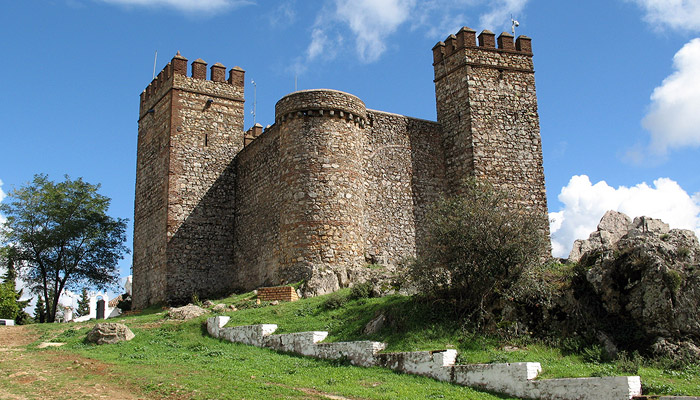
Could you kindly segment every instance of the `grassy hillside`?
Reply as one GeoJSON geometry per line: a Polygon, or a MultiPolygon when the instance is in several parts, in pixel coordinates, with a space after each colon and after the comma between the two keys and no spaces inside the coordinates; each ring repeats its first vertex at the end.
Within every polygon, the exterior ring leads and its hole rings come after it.
{"type": "MultiPolygon", "coordinates": [[[[434,381],[426,378],[399,374],[380,368],[359,368],[332,361],[318,360],[276,353],[270,350],[224,342],[207,336],[203,323],[207,316],[185,322],[168,320],[161,309],[150,309],[138,315],[116,319],[130,327],[137,336],[132,341],[113,345],[96,346],[82,342],[93,323],[36,326],[42,333],[41,341],[68,342],[58,350],[107,363],[123,379],[152,395],[170,398],[220,399],[297,398],[331,398],[335,396],[372,399],[424,399],[428,398],[455,399],[499,399],[510,398],[434,381]]],[[[604,362],[599,347],[577,348],[565,340],[555,346],[526,337],[512,338],[492,338],[467,334],[439,304],[424,304],[399,295],[382,298],[357,298],[346,290],[335,294],[276,305],[257,304],[252,293],[227,298],[218,301],[236,306],[239,310],[223,313],[231,317],[230,325],[274,323],[279,326],[278,333],[318,330],[330,331],[327,341],[378,340],[388,343],[387,351],[405,351],[455,348],[460,351],[460,363],[535,361],[542,362],[544,378],[640,374],[646,393],[700,395],[700,367],[692,365],[674,369],[660,361],[643,361],[638,357],[624,356],[613,362],[604,362]],[[364,335],[362,331],[367,322],[383,311],[388,321],[384,328],[374,335],[364,335]]]]}

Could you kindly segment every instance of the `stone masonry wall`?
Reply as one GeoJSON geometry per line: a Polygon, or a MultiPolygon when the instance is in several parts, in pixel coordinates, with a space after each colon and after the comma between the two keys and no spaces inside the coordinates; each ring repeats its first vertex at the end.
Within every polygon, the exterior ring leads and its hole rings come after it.
{"type": "MultiPolygon", "coordinates": [[[[133,276],[138,285],[134,285],[134,306],[141,309],[153,303],[164,301],[167,287],[166,250],[167,242],[166,237],[169,155],[170,123],[172,98],[169,94],[169,89],[162,89],[157,95],[157,99],[153,99],[148,104],[142,99],[139,116],[134,214],[134,229],[133,276]]],[[[166,87],[171,87],[171,82],[166,87]]]]}
{"type": "Polygon", "coordinates": [[[425,235],[426,214],[431,203],[444,193],[444,161],[440,127],[437,123],[369,109],[368,116],[372,129],[366,130],[366,144],[363,154],[364,161],[365,209],[365,262],[393,265],[410,256],[415,256],[425,235]]]}
{"type": "MultiPolygon", "coordinates": [[[[193,77],[174,75],[173,131],[171,135],[168,224],[168,261],[171,267],[169,280],[168,299],[172,302],[189,301],[194,293],[203,298],[231,293],[234,283],[233,245],[235,192],[235,174],[234,157],[243,148],[243,82],[217,82],[197,74],[197,68],[207,67],[202,60],[196,60],[193,64],[193,77]]],[[[216,78],[216,64],[212,69],[211,78],[216,78]]]]}
{"type": "Polygon", "coordinates": [[[280,221],[280,238],[281,246],[280,273],[282,278],[288,281],[304,279],[309,281],[310,294],[323,294],[347,285],[346,270],[364,264],[363,231],[365,188],[363,184],[362,165],[362,152],[364,148],[366,113],[364,105],[360,99],[347,93],[329,90],[294,92],[280,100],[276,106],[276,120],[280,130],[280,166],[282,173],[280,181],[284,188],[280,198],[284,211],[280,221]]]}
{"type": "Polygon", "coordinates": [[[236,160],[236,188],[237,198],[235,211],[234,258],[236,287],[242,290],[252,290],[262,285],[277,285],[283,283],[278,274],[280,253],[280,219],[283,211],[280,199],[284,189],[280,184],[281,171],[279,157],[279,130],[274,127],[266,130],[239,153],[236,160]]]}

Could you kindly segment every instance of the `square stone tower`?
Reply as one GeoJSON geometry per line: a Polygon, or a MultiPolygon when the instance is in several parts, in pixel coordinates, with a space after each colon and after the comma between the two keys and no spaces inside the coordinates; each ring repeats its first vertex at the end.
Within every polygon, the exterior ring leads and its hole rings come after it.
{"type": "Polygon", "coordinates": [[[224,65],[214,64],[207,80],[207,65],[201,58],[191,63],[191,76],[187,76],[187,60],[178,53],[141,95],[139,118],[135,203],[133,271],[134,289],[135,308],[142,308],[154,303],[187,302],[194,293],[202,297],[230,292],[233,285],[233,240],[235,181],[234,157],[243,148],[244,96],[244,71],[237,67],[230,70],[228,80],[224,65]]]}
{"type": "Polygon", "coordinates": [[[443,42],[439,42],[433,49],[434,69],[438,123],[442,125],[445,156],[446,178],[449,192],[457,194],[465,177],[477,177],[489,182],[497,188],[514,194],[519,200],[519,206],[533,211],[542,218],[543,234],[549,235],[540,131],[531,44],[531,39],[521,35],[514,43],[513,36],[505,32],[496,39],[494,33],[485,30],[476,38],[474,30],[464,27],[455,35],[451,35],[443,42]]]}

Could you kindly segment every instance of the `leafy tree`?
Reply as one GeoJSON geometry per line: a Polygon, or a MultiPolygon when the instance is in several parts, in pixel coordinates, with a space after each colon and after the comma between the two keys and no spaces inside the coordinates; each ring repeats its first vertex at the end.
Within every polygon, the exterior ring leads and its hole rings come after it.
{"type": "Polygon", "coordinates": [[[46,316],[45,303],[42,297],[39,294],[37,301],[37,305],[36,303],[35,310],[34,321],[38,323],[44,323],[46,320],[46,316]]]}
{"type": "Polygon", "coordinates": [[[422,255],[410,265],[409,273],[412,279],[426,295],[451,300],[460,312],[478,327],[483,323],[488,307],[496,302],[520,276],[525,270],[540,263],[548,250],[546,235],[542,225],[547,219],[517,207],[515,199],[507,193],[497,190],[489,184],[478,180],[468,180],[459,195],[442,199],[436,203],[429,217],[428,245],[422,255]]]}
{"type": "Polygon", "coordinates": [[[17,294],[14,289],[14,286],[7,283],[0,283],[0,318],[5,319],[9,319],[14,320],[17,316],[19,309],[17,302],[17,294]]]}
{"type": "MultiPolygon", "coordinates": [[[[14,296],[17,308],[14,319],[16,324],[23,324],[28,323],[31,318],[23,309],[31,302],[28,300],[19,300],[23,297],[24,289],[22,288],[17,291],[16,286],[17,273],[14,263],[15,263],[16,253],[13,247],[8,246],[6,247],[0,248],[0,259],[4,260],[6,265],[6,271],[3,277],[3,284],[7,286],[11,291],[15,292],[15,296],[14,296]]],[[[9,296],[6,296],[4,300],[9,301],[9,296]]]]}
{"type": "Polygon", "coordinates": [[[90,311],[89,306],[90,300],[87,289],[83,287],[81,297],[78,301],[78,306],[76,312],[76,316],[79,317],[83,316],[88,315],[90,311]]]}
{"type": "Polygon", "coordinates": [[[100,186],[87,183],[80,178],[72,181],[67,175],[64,182],[53,183],[46,175],[35,175],[32,182],[8,194],[9,201],[0,205],[0,211],[8,218],[4,225],[4,240],[14,246],[20,273],[33,292],[38,293],[45,300],[46,322],[54,322],[58,306],[59,297],[64,290],[87,286],[107,287],[116,285],[118,277],[117,263],[128,250],[123,244],[125,240],[126,220],[118,218],[114,219],[106,214],[111,200],[97,192],[100,186]]]}

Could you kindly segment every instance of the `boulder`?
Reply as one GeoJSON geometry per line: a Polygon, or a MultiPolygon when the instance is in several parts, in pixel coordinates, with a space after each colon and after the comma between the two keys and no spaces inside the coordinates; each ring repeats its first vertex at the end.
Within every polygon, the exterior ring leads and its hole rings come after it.
{"type": "Polygon", "coordinates": [[[187,320],[195,318],[205,314],[209,311],[207,310],[192,304],[187,305],[182,307],[176,308],[171,308],[168,313],[168,317],[172,319],[187,320]]]}
{"type": "Polygon", "coordinates": [[[129,341],[135,337],[134,333],[125,325],[120,323],[97,323],[87,335],[86,339],[88,342],[95,343],[99,345],[104,344],[111,344],[123,341],[129,341]]]}
{"type": "Polygon", "coordinates": [[[585,253],[611,247],[623,236],[627,234],[632,224],[632,220],[626,214],[611,210],[606,212],[599,223],[595,232],[591,233],[588,239],[584,240],[576,240],[570,253],[569,257],[569,261],[574,262],[578,262],[585,253]]]}
{"type": "Polygon", "coordinates": [[[376,333],[380,331],[385,325],[387,319],[384,313],[380,313],[380,314],[368,322],[365,326],[363,332],[367,335],[371,335],[376,333]]]}
{"type": "Polygon", "coordinates": [[[585,295],[589,304],[594,304],[599,311],[595,321],[615,343],[627,348],[637,346],[654,353],[673,357],[679,348],[687,349],[686,353],[696,354],[697,345],[700,341],[700,245],[694,233],[688,230],[672,229],[661,220],[645,217],[638,217],[631,221],[622,236],[618,228],[630,219],[621,218],[608,212],[598,228],[580,249],[588,249],[579,256],[579,269],[584,272],[588,289],[578,295],[585,295]]]}

